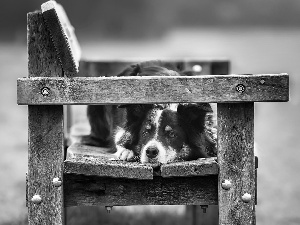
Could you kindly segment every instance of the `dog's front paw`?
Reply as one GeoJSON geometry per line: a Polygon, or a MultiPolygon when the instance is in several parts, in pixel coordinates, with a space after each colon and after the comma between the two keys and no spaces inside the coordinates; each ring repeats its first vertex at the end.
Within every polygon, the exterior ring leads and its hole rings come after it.
{"type": "Polygon", "coordinates": [[[121,147],[120,146],[115,154],[116,157],[121,160],[128,161],[132,161],[134,158],[134,152],[131,150],[121,147]]]}

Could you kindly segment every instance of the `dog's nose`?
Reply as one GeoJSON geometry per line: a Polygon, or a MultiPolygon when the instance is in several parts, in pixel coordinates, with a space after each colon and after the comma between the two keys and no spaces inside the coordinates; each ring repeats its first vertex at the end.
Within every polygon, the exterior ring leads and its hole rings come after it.
{"type": "Polygon", "coordinates": [[[156,147],[150,147],[146,150],[146,154],[148,158],[155,158],[158,154],[159,151],[158,150],[156,147]]]}

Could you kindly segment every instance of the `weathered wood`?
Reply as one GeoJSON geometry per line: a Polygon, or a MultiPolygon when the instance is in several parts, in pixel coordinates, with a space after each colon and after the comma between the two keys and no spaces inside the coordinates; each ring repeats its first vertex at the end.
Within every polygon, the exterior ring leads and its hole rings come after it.
{"type": "Polygon", "coordinates": [[[64,173],[70,173],[86,175],[95,175],[103,177],[127,178],[132,179],[153,179],[153,170],[151,165],[147,165],[134,162],[128,162],[117,160],[115,156],[106,152],[104,148],[100,148],[88,146],[86,146],[79,144],[74,144],[68,148],[67,158],[64,163],[64,173]]]}
{"type": "Polygon", "coordinates": [[[289,97],[288,74],[279,74],[277,75],[217,75],[195,76],[165,77],[96,77],[88,78],[84,77],[70,79],[62,78],[22,78],[18,79],[18,104],[30,104],[34,105],[43,104],[116,104],[139,103],[148,103],[185,102],[222,102],[273,101],[288,101],[289,97]],[[49,88],[51,94],[47,95],[41,95],[41,89],[45,87],[49,88]],[[245,88],[244,92],[237,91],[238,86],[243,91],[242,84],[245,88]]]}
{"type": "Polygon", "coordinates": [[[28,76],[31,77],[39,76],[40,77],[62,76],[63,72],[58,59],[56,53],[53,43],[50,37],[50,32],[47,30],[43,20],[42,14],[38,12],[33,13],[28,13],[27,18],[28,34],[27,32],[28,56],[28,76]]]}
{"type": "Polygon", "coordinates": [[[97,157],[109,159],[116,158],[114,154],[112,154],[110,149],[108,148],[91,146],[85,145],[78,143],[73,143],[67,150],[67,154],[66,159],[69,160],[73,159],[77,157],[97,157]]]}
{"type": "Polygon", "coordinates": [[[80,48],[76,37],[74,31],[74,29],[69,20],[62,6],[54,1],[49,1],[42,4],[41,9],[42,7],[42,13],[46,23],[47,28],[50,32],[52,41],[53,41],[59,60],[64,71],[64,73],[67,77],[71,77],[75,75],[78,71],[79,62],[81,54],[80,48]]]}
{"type": "Polygon", "coordinates": [[[64,184],[65,204],[66,207],[80,205],[96,205],[100,206],[115,205],[170,205],[217,204],[217,187],[218,179],[216,175],[184,178],[180,177],[176,178],[168,178],[156,177],[152,180],[139,180],[115,178],[104,178],[93,176],[87,176],[71,174],[66,174],[64,178],[65,186],[64,184]]]}
{"type": "Polygon", "coordinates": [[[218,104],[218,162],[220,167],[219,178],[219,224],[255,224],[255,174],[254,151],[254,103],[243,103],[239,104],[218,104]],[[247,203],[243,202],[242,196],[247,193],[251,195],[251,200],[247,203]],[[233,185],[227,190],[226,188],[222,188],[222,184],[226,179],[233,185]]]}
{"type": "MultiPolygon", "coordinates": [[[[63,187],[55,187],[52,183],[53,178],[58,178],[62,179],[62,170],[61,166],[63,161],[63,106],[30,106],[28,108],[29,149],[28,166],[28,188],[27,192],[28,206],[28,219],[30,225],[51,224],[63,224],[63,187]],[[33,203],[31,199],[35,195],[39,195],[42,200],[40,204],[33,203]]],[[[45,28],[45,25],[41,13],[30,13],[28,17],[28,72],[30,77],[39,74],[39,76],[62,76],[62,70],[56,58],[56,54],[48,32],[45,28]]]]}
{"type": "MultiPolygon", "coordinates": [[[[76,143],[70,146],[67,151],[67,157],[64,163],[64,173],[70,173],[86,175],[95,175],[109,177],[139,179],[153,179],[153,170],[151,164],[142,164],[134,162],[124,162],[116,159],[114,154],[111,154],[109,149],[107,148],[88,146],[76,143]]],[[[208,158],[206,159],[201,159],[185,162],[180,162],[161,165],[160,170],[161,177],[180,177],[216,175],[218,174],[218,165],[215,158],[208,158]]]]}
{"type": "Polygon", "coordinates": [[[29,164],[28,173],[28,199],[30,200],[36,193],[42,197],[42,202],[39,206],[30,201],[28,202],[29,218],[29,224],[45,224],[49,221],[54,221],[50,224],[61,224],[62,222],[63,205],[62,188],[53,186],[52,181],[55,177],[62,179],[62,174],[61,167],[63,160],[63,113],[62,106],[29,106],[29,156],[28,160],[29,164]]]}
{"type": "Polygon", "coordinates": [[[203,158],[196,160],[190,161],[165,164],[161,166],[161,176],[164,177],[182,177],[197,176],[216,175],[219,173],[219,169],[218,165],[216,161],[216,158],[212,157],[213,158],[203,158]]]}
{"type": "Polygon", "coordinates": [[[101,158],[97,157],[77,157],[71,160],[66,160],[64,163],[64,173],[71,173],[87,175],[94,175],[102,177],[128,178],[129,179],[153,179],[153,171],[152,167],[134,162],[114,161],[101,158]]]}

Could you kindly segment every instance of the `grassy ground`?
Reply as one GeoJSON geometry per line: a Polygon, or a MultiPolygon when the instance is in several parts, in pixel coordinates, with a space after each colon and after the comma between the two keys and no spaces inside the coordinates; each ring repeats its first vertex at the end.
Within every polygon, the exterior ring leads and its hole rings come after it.
{"type": "MultiPolygon", "coordinates": [[[[300,147],[300,140],[298,136],[300,132],[300,122],[299,118],[300,106],[300,69],[299,65],[300,53],[300,31],[292,30],[242,30],[218,31],[214,30],[192,31],[181,30],[170,34],[166,39],[150,43],[137,42],[133,43],[127,42],[118,44],[110,42],[101,43],[95,42],[82,42],[84,56],[91,59],[100,58],[104,59],[119,58],[150,58],[154,59],[168,57],[207,57],[211,58],[222,57],[229,58],[232,62],[232,73],[275,73],[288,72],[291,78],[290,82],[291,90],[291,101],[287,103],[256,103],[255,138],[259,148],[258,197],[257,216],[257,224],[300,224],[300,182],[298,174],[300,169],[299,151],[300,147]]],[[[0,66],[1,70],[0,91],[0,149],[1,153],[0,162],[0,224],[23,224],[15,221],[23,221],[26,214],[25,201],[25,173],[27,169],[27,106],[16,106],[16,81],[17,77],[27,76],[27,65],[26,46],[1,43],[0,48],[0,66]]],[[[82,215],[76,211],[78,215],[82,215]]]]}

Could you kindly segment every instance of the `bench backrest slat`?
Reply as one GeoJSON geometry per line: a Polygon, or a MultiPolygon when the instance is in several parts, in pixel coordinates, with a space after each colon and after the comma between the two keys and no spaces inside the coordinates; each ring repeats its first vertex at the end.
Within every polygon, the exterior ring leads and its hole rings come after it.
{"type": "Polygon", "coordinates": [[[46,104],[62,104],[66,105],[71,104],[107,104],[145,103],[192,102],[250,102],[281,101],[288,101],[289,97],[288,87],[289,83],[287,74],[280,74],[278,75],[222,75],[163,77],[94,77],[90,78],[84,77],[70,79],[66,78],[20,78],[18,81],[18,104],[27,104],[31,105],[46,104]],[[50,92],[44,94],[40,91],[44,88],[48,88],[50,92]]]}

